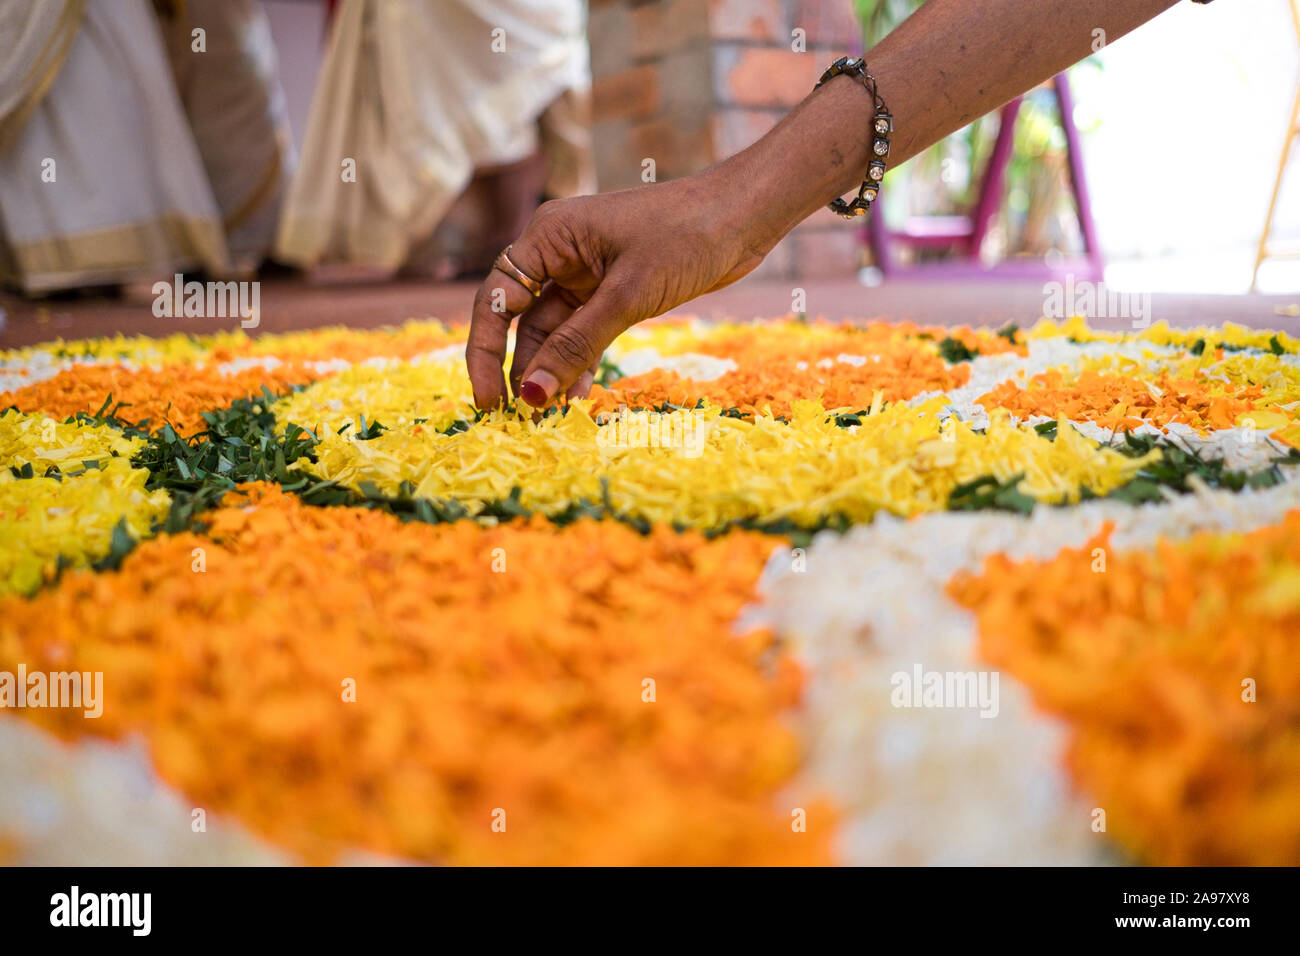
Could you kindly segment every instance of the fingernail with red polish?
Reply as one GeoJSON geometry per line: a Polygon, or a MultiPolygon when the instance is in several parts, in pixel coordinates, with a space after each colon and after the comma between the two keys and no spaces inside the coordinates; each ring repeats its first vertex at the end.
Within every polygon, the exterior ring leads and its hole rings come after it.
{"type": "Polygon", "coordinates": [[[558,384],[554,377],[542,370],[537,370],[521,385],[520,397],[529,405],[535,408],[542,408],[548,403],[558,384]]]}

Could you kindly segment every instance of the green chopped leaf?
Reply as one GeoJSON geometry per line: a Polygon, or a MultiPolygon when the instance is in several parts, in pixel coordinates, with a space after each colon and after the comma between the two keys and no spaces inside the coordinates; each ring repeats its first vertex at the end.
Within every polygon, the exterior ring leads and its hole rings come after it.
{"type": "Polygon", "coordinates": [[[970,349],[960,341],[949,336],[939,342],[938,349],[941,357],[950,364],[954,364],[965,361],[969,361],[977,356],[978,352],[970,349]]]}

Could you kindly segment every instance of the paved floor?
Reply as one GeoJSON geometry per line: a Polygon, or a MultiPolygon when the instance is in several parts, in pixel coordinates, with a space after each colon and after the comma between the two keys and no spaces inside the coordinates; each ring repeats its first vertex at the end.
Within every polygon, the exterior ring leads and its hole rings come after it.
{"type": "MultiPolygon", "coordinates": [[[[872,289],[847,279],[804,283],[807,314],[832,318],[886,317],[938,324],[1002,325],[1010,321],[1030,325],[1043,313],[1045,300],[1042,283],[897,281],[872,289]]],[[[417,281],[313,281],[291,278],[263,281],[260,292],[262,318],[257,332],[282,331],[337,323],[367,328],[397,322],[410,317],[437,317],[450,322],[467,321],[475,284],[417,281]]],[[[236,326],[237,320],[218,318],[155,318],[151,291],[145,285],[121,298],[31,301],[0,294],[5,323],[0,330],[0,348],[30,344],[56,338],[79,338],[111,333],[163,335],[179,331],[203,332],[236,326]]],[[[1151,317],[1178,325],[1219,324],[1226,321],[1284,330],[1300,337],[1300,296],[1156,294],[1151,299],[1151,317]]],[[[694,301],[673,312],[715,318],[732,317],[745,319],[790,313],[795,291],[793,282],[742,281],[732,287],[694,301]]],[[[1094,319],[1095,327],[1131,328],[1129,318],[1094,319]]]]}

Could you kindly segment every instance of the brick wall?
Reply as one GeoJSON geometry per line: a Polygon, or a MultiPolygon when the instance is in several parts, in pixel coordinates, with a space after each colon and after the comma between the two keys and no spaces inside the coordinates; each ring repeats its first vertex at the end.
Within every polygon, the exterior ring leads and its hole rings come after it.
{"type": "MultiPolygon", "coordinates": [[[[658,181],[694,173],[752,143],[810,91],[820,74],[834,58],[854,51],[859,31],[849,0],[591,0],[588,32],[592,57],[596,161],[601,190],[640,186],[644,159],[653,158],[658,181]],[[802,30],[804,52],[794,51],[794,30],[802,30]]],[[[801,225],[772,252],[759,271],[768,278],[850,276],[863,261],[855,227],[824,210],[801,225]]]]}

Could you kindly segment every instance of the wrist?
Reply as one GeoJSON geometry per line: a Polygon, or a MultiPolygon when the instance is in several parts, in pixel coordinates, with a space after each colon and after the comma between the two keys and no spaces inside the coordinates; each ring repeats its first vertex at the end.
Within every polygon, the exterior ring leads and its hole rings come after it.
{"type": "Polygon", "coordinates": [[[751,229],[757,240],[768,249],[798,224],[837,197],[856,191],[866,174],[871,159],[872,123],[876,108],[872,98],[860,82],[849,76],[838,76],[825,83],[761,139],[714,169],[725,179],[734,195],[746,196],[744,204],[754,217],[751,229]]]}

